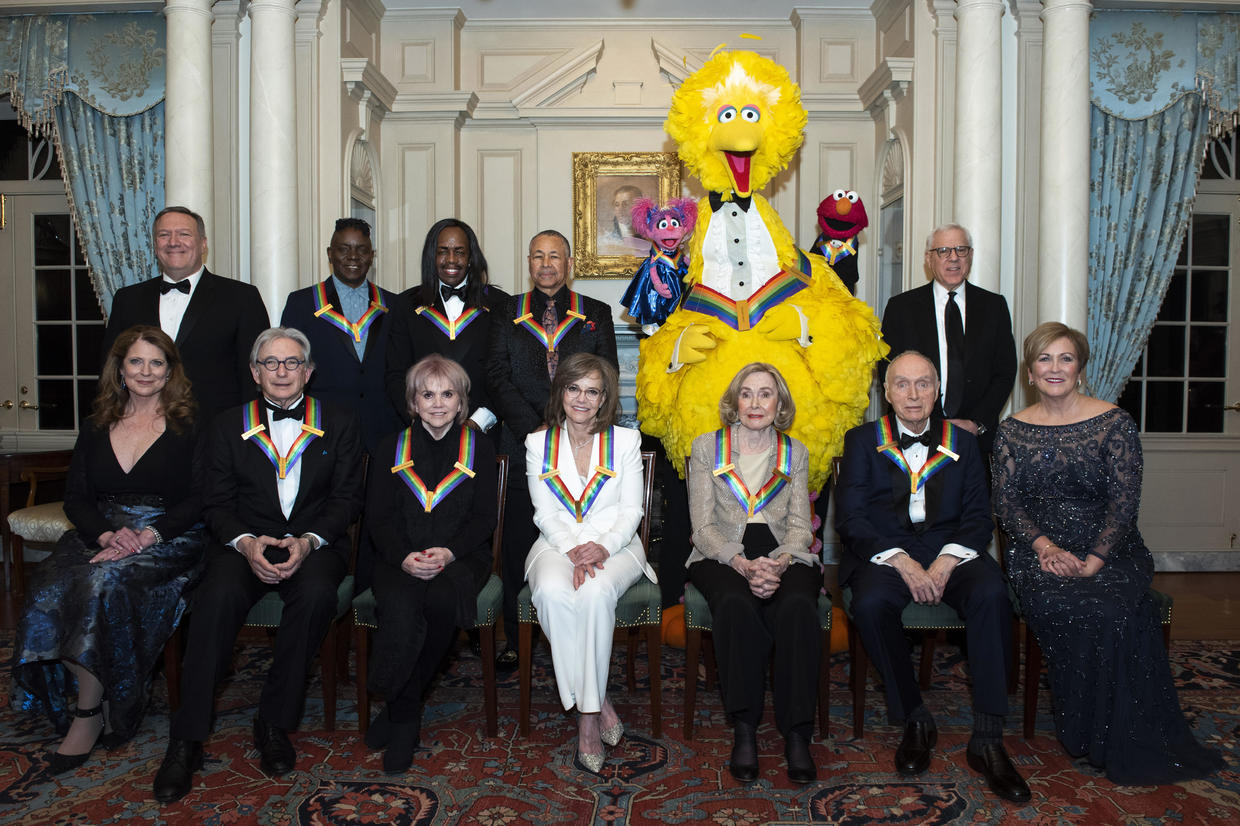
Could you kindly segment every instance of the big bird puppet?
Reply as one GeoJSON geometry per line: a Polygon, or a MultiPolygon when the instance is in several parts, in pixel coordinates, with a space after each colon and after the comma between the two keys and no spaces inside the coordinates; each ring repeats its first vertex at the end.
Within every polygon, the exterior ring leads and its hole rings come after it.
{"type": "Polygon", "coordinates": [[[845,431],[860,422],[867,406],[873,366],[889,349],[881,340],[879,324],[869,306],[851,296],[820,255],[801,252],[778,215],[758,192],[786,167],[802,143],[807,118],[797,87],[781,65],[749,51],[718,52],[684,82],[674,96],[664,128],[678,145],[680,159],[710,193],[699,202],[699,221],[692,239],[685,301],[642,345],[636,392],[642,430],[661,439],[674,466],[681,469],[695,436],[719,428],[718,401],[733,376],[746,364],[759,360],[776,365],[787,381],[797,407],[791,434],[809,447],[811,488],[820,489],[829,477],[831,458],[841,452],[845,431]]]}

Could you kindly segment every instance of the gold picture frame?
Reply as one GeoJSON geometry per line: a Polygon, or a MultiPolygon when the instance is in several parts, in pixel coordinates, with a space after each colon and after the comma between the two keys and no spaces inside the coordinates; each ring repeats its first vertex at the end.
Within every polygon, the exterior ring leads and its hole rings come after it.
{"type": "Polygon", "coordinates": [[[628,213],[625,204],[638,197],[648,197],[660,204],[681,195],[680,163],[676,153],[654,152],[574,152],[573,159],[574,269],[579,278],[626,278],[632,275],[649,251],[650,241],[633,237],[617,216],[628,213]]]}

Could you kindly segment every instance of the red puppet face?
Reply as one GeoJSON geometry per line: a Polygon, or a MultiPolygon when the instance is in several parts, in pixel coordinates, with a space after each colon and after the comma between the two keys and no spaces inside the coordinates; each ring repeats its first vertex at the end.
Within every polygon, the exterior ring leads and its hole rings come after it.
{"type": "Polygon", "coordinates": [[[868,218],[863,202],[855,191],[846,191],[841,189],[836,191],[821,202],[817,211],[819,225],[823,233],[830,239],[841,240],[851,239],[868,226],[868,218]]]}

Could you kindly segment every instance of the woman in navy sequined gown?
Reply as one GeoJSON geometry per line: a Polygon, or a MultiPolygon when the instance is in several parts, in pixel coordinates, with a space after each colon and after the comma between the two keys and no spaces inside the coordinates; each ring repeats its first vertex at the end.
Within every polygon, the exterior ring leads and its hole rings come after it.
{"type": "Polygon", "coordinates": [[[48,758],[51,773],[65,772],[83,764],[106,727],[105,745],[117,745],[134,736],[146,707],[152,668],[183,611],[182,591],[198,572],[205,544],[195,472],[194,404],[175,344],[156,327],[140,326],[125,331],[116,340],[103,367],[93,412],[77,439],[66,484],[64,508],[75,529],[63,535],[52,555],[35,569],[17,641],[14,676],[25,692],[24,705],[47,714],[65,739],[48,758]],[[75,680],[77,689],[76,709],[69,710],[75,680]]]}
{"type": "Polygon", "coordinates": [[[1136,424],[1124,410],[1079,393],[1080,378],[1089,357],[1085,335],[1053,321],[1039,326],[1024,342],[1029,381],[1037,391],[1039,401],[1000,424],[993,452],[995,510],[1009,538],[1008,572],[1026,622],[1031,626],[1047,659],[1057,735],[1068,752],[1105,771],[1114,783],[1140,785],[1170,783],[1208,775],[1223,766],[1221,756],[1196,741],[1182,712],[1174,686],[1156,608],[1148,592],[1153,572],[1152,557],[1137,528],[1143,458],[1136,424]]]}

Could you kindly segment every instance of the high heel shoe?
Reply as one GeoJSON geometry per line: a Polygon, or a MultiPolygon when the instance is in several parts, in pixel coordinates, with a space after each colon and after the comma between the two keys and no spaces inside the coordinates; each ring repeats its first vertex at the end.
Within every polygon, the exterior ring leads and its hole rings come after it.
{"type": "MultiPolygon", "coordinates": [[[[77,754],[64,754],[57,752],[50,752],[47,773],[53,775],[60,775],[74,770],[84,764],[88,759],[98,741],[98,736],[86,753],[77,754]]],[[[102,713],[102,704],[92,709],[83,709],[79,708],[74,711],[74,716],[83,719],[95,717],[102,713]]]]}
{"type": "Polygon", "coordinates": [[[605,755],[601,753],[597,754],[589,754],[577,751],[575,762],[578,766],[596,775],[599,775],[606,759],[605,755]]]}
{"type": "Polygon", "coordinates": [[[624,726],[622,722],[618,721],[615,725],[600,732],[600,738],[604,744],[610,747],[616,746],[620,741],[624,734],[624,726]]]}

